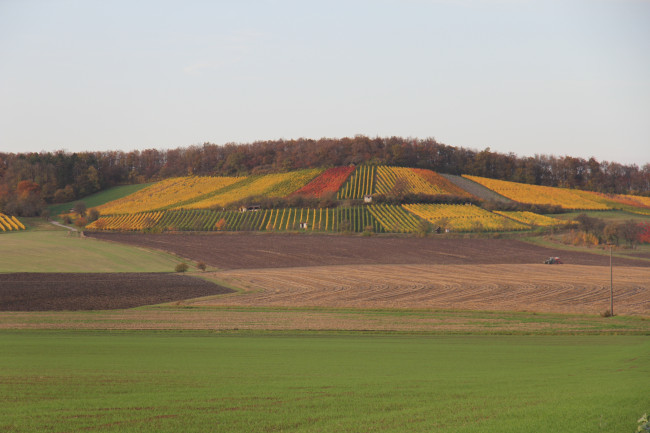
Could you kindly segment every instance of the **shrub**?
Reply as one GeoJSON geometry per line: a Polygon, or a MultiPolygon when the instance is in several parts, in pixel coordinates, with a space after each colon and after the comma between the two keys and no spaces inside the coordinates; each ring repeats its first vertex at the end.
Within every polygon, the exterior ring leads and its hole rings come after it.
{"type": "Polygon", "coordinates": [[[86,214],[87,208],[85,202],[81,201],[75,204],[73,208],[73,211],[77,213],[79,216],[84,217],[86,214]]]}
{"type": "Polygon", "coordinates": [[[97,209],[93,208],[88,212],[88,220],[89,222],[93,222],[99,219],[100,215],[100,213],[97,209]]]}
{"type": "Polygon", "coordinates": [[[596,246],[599,244],[599,240],[594,234],[578,231],[571,230],[570,232],[565,234],[562,238],[562,240],[565,244],[569,244],[577,246],[596,246]]]}
{"type": "Polygon", "coordinates": [[[205,263],[201,261],[199,261],[196,266],[199,270],[204,271],[205,271],[207,267],[205,263]]]}
{"type": "Polygon", "coordinates": [[[185,263],[178,263],[175,268],[175,272],[186,272],[189,268],[187,264],[185,263]]]}
{"type": "Polygon", "coordinates": [[[220,219],[220,220],[215,223],[215,229],[218,231],[225,231],[227,228],[227,221],[223,218],[220,219]]]}
{"type": "Polygon", "coordinates": [[[417,228],[417,235],[420,237],[426,237],[431,231],[431,225],[428,221],[424,220],[421,220],[418,225],[417,228]]]}
{"type": "Polygon", "coordinates": [[[603,317],[612,317],[613,315],[609,309],[606,310],[600,313],[600,316],[603,317]]]}
{"type": "Polygon", "coordinates": [[[87,223],[86,219],[84,217],[80,217],[75,220],[74,223],[78,228],[81,228],[88,224],[87,223]]]}

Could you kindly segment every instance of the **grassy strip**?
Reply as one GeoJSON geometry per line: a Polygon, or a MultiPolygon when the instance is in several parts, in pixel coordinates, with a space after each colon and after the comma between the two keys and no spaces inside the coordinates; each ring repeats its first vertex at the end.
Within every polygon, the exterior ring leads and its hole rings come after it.
{"type": "MultiPolygon", "coordinates": [[[[558,241],[555,241],[547,237],[535,236],[521,237],[519,240],[535,245],[550,248],[567,251],[587,253],[608,256],[610,254],[609,249],[604,248],[596,248],[582,247],[564,244],[558,241]]],[[[640,257],[636,257],[630,254],[630,250],[619,250],[615,249],[611,252],[613,257],[638,260],[648,262],[650,258],[640,257]]],[[[647,247],[642,247],[643,252],[647,250],[647,247]]]]}
{"type": "Polygon", "coordinates": [[[408,334],[447,335],[463,334],[491,335],[650,335],[650,318],[630,316],[618,316],[607,318],[596,316],[529,313],[522,312],[388,310],[319,309],[313,308],[209,307],[186,306],[182,303],[171,303],[128,310],[57,312],[6,312],[0,315],[0,329],[149,329],[208,330],[223,332],[238,330],[250,332],[285,331],[294,332],[311,331],[334,331],[339,332],[360,331],[408,334]]]}
{"type": "Polygon", "coordinates": [[[0,373],[0,430],[16,432],[48,431],[229,432],[273,431],[296,432],[319,431],[356,432],[491,432],[552,431],[581,432],[604,431],[634,431],[637,418],[647,410],[646,386],[650,372],[650,340],[639,337],[554,337],[482,336],[445,337],[318,334],[232,335],[186,332],[56,332],[0,332],[0,373]]]}
{"type": "Polygon", "coordinates": [[[650,222],[650,215],[645,215],[629,212],[622,210],[598,210],[594,211],[582,211],[570,212],[559,214],[548,214],[545,216],[568,220],[575,220],[578,215],[585,214],[591,217],[602,219],[610,222],[613,221],[620,221],[633,220],[639,222],[650,222]]]}

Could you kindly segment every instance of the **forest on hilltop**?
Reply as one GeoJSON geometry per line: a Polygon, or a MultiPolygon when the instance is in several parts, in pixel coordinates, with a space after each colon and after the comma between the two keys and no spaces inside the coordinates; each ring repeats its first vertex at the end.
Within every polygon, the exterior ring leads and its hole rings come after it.
{"type": "Polygon", "coordinates": [[[426,168],[442,173],[472,175],[539,185],[573,188],[609,193],[627,193],[650,196],[650,164],[640,166],[566,156],[540,155],[525,157],[491,151],[489,147],[481,151],[439,143],[434,138],[420,139],[396,137],[373,137],[359,136],[336,139],[331,138],[258,141],[254,143],[217,145],[211,143],[167,150],[80,152],[0,153],[0,212],[17,215],[31,216],[40,214],[46,204],[72,201],[115,185],[153,181],[176,176],[199,175],[223,176],[265,174],[307,168],[367,164],[426,168]]]}

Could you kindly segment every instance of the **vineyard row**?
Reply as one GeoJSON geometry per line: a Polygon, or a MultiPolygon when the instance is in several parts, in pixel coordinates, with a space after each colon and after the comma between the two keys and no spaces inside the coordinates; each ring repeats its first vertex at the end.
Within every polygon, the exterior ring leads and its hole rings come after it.
{"type": "Polygon", "coordinates": [[[10,216],[0,213],[0,231],[4,232],[8,231],[25,230],[25,226],[14,216],[10,216]]]}
{"type": "Polygon", "coordinates": [[[243,212],[237,211],[222,211],[202,209],[190,210],[173,210],[101,217],[86,228],[93,230],[139,231],[300,231],[352,232],[359,233],[366,231],[377,233],[411,233],[420,231],[424,225],[423,221],[455,231],[487,230],[492,231],[529,229],[534,223],[527,224],[472,206],[448,205],[369,205],[363,206],[312,209],[298,208],[285,208],[243,212]]]}

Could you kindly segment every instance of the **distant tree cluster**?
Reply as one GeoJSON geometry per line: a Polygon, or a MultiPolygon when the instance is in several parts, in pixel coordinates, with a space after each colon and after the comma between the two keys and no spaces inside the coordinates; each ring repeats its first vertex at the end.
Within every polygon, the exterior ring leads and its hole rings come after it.
{"type": "Polygon", "coordinates": [[[639,243],[643,243],[650,242],[650,225],[637,222],[633,220],[617,221],[611,221],[607,222],[602,219],[589,216],[585,214],[581,214],[576,217],[578,225],[579,233],[572,232],[564,236],[572,243],[577,244],[610,244],[619,246],[622,242],[633,248],[639,243]]]}
{"type": "Polygon", "coordinates": [[[0,211],[20,215],[35,215],[40,213],[45,204],[72,201],[114,185],[158,180],[174,176],[197,175],[243,175],[260,174],[306,168],[366,164],[380,164],[424,168],[443,173],[475,175],[532,184],[583,189],[608,193],[650,194],[650,163],[641,167],[610,162],[564,156],[537,155],[533,157],[519,157],[512,153],[505,154],[492,151],[488,148],[481,151],[442,144],[432,138],[424,139],[355,136],[351,138],[332,139],[328,138],[262,141],[245,144],[230,143],[225,145],[206,144],[169,150],[117,151],[71,153],[62,151],[18,154],[0,152],[0,211]]]}

